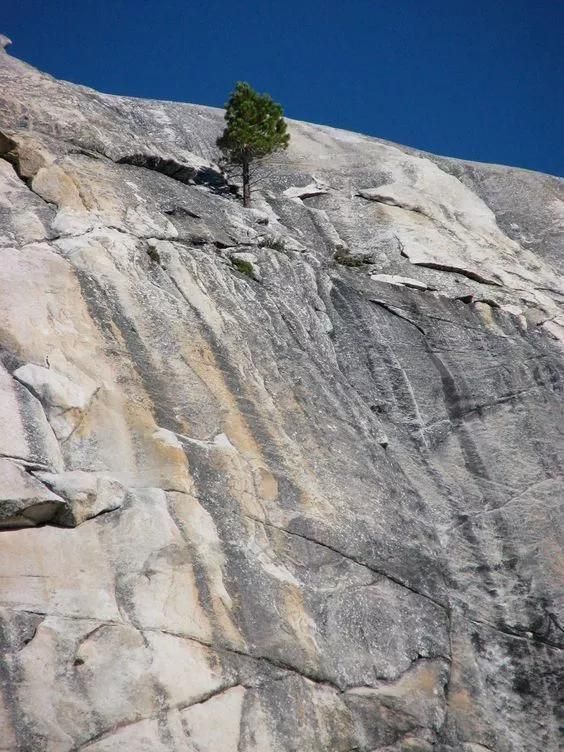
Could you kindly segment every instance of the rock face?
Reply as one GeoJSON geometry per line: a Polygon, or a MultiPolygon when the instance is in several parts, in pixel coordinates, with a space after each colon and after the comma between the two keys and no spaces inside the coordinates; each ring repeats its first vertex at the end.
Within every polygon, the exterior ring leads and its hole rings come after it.
{"type": "Polygon", "coordinates": [[[291,145],[249,210],[244,210],[214,164],[213,143],[222,125],[221,110],[111,96],[53,79],[0,51],[0,526],[0,751],[53,752],[555,752],[562,747],[564,626],[563,481],[563,181],[542,174],[438,158],[360,135],[291,122],[291,145]]]}

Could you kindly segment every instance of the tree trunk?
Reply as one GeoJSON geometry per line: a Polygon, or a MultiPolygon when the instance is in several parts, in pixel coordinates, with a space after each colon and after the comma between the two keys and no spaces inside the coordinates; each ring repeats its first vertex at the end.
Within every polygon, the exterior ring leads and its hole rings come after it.
{"type": "Polygon", "coordinates": [[[249,208],[251,205],[251,191],[250,184],[249,163],[249,159],[244,159],[242,167],[243,189],[243,203],[244,207],[249,208]]]}

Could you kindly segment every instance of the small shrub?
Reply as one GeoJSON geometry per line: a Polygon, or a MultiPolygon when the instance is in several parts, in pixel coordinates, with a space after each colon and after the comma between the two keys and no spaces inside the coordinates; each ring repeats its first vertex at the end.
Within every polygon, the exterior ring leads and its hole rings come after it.
{"type": "Polygon", "coordinates": [[[147,250],[147,253],[150,259],[155,263],[161,265],[161,260],[160,255],[157,249],[153,246],[149,246],[147,250]]]}
{"type": "Polygon", "coordinates": [[[256,279],[253,266],[250,262],[240,258],[232,257],[231,261],[234,267],[240,272],[253,279],[256,279]]]}
{"type": "Polygon", "coordinates": [[[356,268],[372,262],[366,257],[357,257],[353,256],[349,253],[343,250],[338,250],[334,255],[334,260],[338,263],[344,266],[356,268]]]}
{"type": "Polygon", "coordinates": [[[272,249],[281,252],[286,252],[286,245],[283,239],[276,237],[272,235],[268,235],[260,238],[258,242],[259,247],[264,247],[272,249]]]}

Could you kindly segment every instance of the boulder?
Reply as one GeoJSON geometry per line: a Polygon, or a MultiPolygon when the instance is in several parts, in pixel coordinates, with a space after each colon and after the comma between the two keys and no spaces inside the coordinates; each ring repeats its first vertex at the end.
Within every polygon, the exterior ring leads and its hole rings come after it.
{"type": "Polygon", "coordinates": [[[0,459],[0,528],[4,529],[26,527],[30,527],[50,521],[65,508],[65,501],[27,471],[20,463],[5,459],[0,459]]]}

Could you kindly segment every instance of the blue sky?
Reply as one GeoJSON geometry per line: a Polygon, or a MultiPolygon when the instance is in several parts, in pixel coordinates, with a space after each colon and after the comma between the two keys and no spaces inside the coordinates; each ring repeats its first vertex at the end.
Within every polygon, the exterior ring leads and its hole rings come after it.
{"type": "Polygon", "coordinates": [[[236,80],[245,80],[280,101],[289,117],[346,128],[449,156],[522,166],[564,176],[564,0],[291,0],[274,2],[210,0],[5,0],[0,31],[13,39],[11,53],[54,75],[107,92],[222,106],[236,80]]]}

